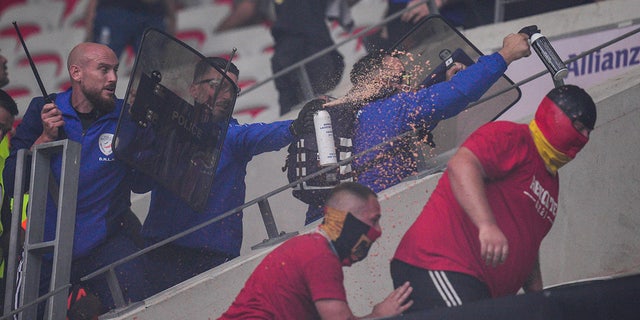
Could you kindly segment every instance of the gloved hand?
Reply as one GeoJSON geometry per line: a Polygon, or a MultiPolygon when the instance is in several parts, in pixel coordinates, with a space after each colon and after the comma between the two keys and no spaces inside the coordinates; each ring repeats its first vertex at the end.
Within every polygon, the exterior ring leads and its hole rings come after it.
{"type": "Polygon", "coordinates": [[[313,119],[315,112],[322,109],[323,104],[327,102],[323,99],[315,99],[306,103],[300,111],[297,118],[293,121],[289,128],[290,132],[295,136],[300,136],[305,133],[309,133],[314,131],[314,123],[313,119]]]}

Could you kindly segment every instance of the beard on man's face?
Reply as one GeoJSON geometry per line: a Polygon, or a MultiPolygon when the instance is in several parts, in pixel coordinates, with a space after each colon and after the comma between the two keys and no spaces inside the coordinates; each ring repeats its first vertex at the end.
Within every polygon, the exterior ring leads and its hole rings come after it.
{"type": "Polygon", "coordinates": [[[102,95],[102,88],[95,90],[90,89],[83,87],[82,89],[83,93],[89,102],[99,111],[103,114],[109,113],[115,109],[115,94],[111,93],[107,98],[102,95]]]}

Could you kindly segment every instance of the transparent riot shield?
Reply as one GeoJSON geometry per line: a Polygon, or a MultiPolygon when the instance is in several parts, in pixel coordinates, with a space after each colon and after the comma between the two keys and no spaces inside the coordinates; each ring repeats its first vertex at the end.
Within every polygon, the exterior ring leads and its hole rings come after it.
{"type": "MultiPolygon", "coordinates": [[[[448,80],[462,64],[466,66],[476,62],[482,54],[475,46],[439,15],[433,15],[424,19],[418,24],[393,47],[393,53],[404,63],[405,75],[404,84],[410,86],[414,90],[431,85],[435,83],[448,80]]],[[[521,92],[507,76],[502,76],[485,94],[480,100],[479,104],[471,103],[467,109],[456,116],[440,122],[432,132],[435,148],[430,147],[426,142],[417,143],[421,157],[418,169],[421,173],[418,177],[441,170],[459,145],[474,131],[483,124],[494,120],[516,103],[520,98],[521,92]],[[504,91],[505,92],[487,100],[487,98],[504,91]]]]}
{"type": "Polygon", "coordinates": [[[148,187],[156,183],[166,188],[188,204],[195,210],[200,211],[205,207],[214,178],[222,146],[238,92],[236,84],[219,68],[210,64],[201,54],[180,41],[158,30],[149,29],[145,32],[132,72],[114,141],[114,151],[117,157],[130,165],[138,172],[135,183],[148,187]]]}

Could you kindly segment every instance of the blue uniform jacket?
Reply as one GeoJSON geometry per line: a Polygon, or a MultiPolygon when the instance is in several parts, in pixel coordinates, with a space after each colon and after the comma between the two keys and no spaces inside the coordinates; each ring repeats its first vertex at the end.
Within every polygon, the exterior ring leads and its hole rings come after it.
{"type": "MultiPolygon", "coordinates": [[[[76,112],[71,105],[71,89],[56,95],[55,103],[62,112],[65,123],[64,130],[68,139],[81,143],[80,172],[78,187],[73,253],[74,259],[85,255],[104,241],[115,225],[118,217],[130,209],[130,188],[127,183],[130,170],[124,163],[115,159],[111,146],[111,142],[116,130],[117,122],[122,106],[122,100],[117,99],[115,110],[97,119],[85,132],[76,112]]],[[[3,174],[7,192],[13,195],[17,151],[21,149],[29,149],[41,134],[43,129],[41,118],[41,111],[44,105],[44,99],[40,97],[32,100],[11,142],[10,154],[3,174]]],[[[48,195],[45,230],[45,240],[53,239],[55,228],[56,202],[48,195]]],[[[60,176],[61,164],[61,155],[53,156],[51,169],[57,180],[60,176]]]]}
{"type": "MultiPolygon", "coordinates": [[[[417,126],[422,126],[432,130],[440,120],[452,117],[463,111],[468,104],[480,98],[502,75],[508,66],[499,53],[486,56],[481,56],[477,62],[460,72],[449,81],[438,83],[416,92],[402,92],[387,98],[374,101],[358,110],[353,143],[355,155],[405,132],[412,130],[417,126]]],[[[370,153],[354,161],[354,167],[358,175],[357,181],[372,188],[376,193],[398,183],[404,178],[415,172],[416,166],[416,156],[409,146],[404,146],[400,143],[396,143],[392,146],[388,145],[381,149],[370,153]]]]}
{"type": "MultiPolygon", "coordinates": [[[[247,163],[256,155],[265,152],[278,150],[292,142],[294,136],[289,132],[289,127],[292,121],[281,121],[268,124],[260,123],[239,125],[236,120],[232,118],[223,145],[220,158],[206,208],[203,212],[197,212],[191,209],[188,205],[161,186],[156,186],[152,191],[149,213],[143,225],[142,233],[144,237],[155,241],[164,239],[218,216],[245,203],[245,194],[246,190],[245,179],[247,163]]],[[[239,256],[243,235],[242,212],[238,212],[220,221],[209,225],[174,242],[179,245],[194,248],[204,248],[208,250],[233,256],[239,256]]]]}

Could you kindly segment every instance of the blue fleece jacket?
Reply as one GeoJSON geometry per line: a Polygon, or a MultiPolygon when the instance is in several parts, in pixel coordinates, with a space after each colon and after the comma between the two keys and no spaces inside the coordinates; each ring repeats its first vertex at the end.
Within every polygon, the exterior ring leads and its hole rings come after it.
{"type": "MultiPolygon", "coordinates": [[[[289,127],[292,121],[280,121],[268,124],[262,123],[246,124],[240,125],[236,120],[232,118],[223,145],[213,185],[210,192],[205,212],[197,212],[193,210],[185,203],[160,186],[155,186],[152,193],[149,212],[143,226],[142,235],[146,238],[156,241],[164,239],[218,216],[245,203],[246,190],[245,179],[247,164],[254,156],[264,152],[279,150],[293,141],[293,135],[289,132],[289,127]]],[[[195,232],[176,240],[175,244],[192,248],[202,248],[235,257],[239,255],[243,236],[242,212],[238,212],[222,220],[207,226],[195,232]]]]}
{"type": "MultiPolygon", "coordinates": [[[[452,117],[463,111],[468,104],[480,98],[502,75],[507,68],[507,64],[499,53],[480,57],[477,62],[460,72],[449,81],[438,83],[416,92],[402,92],[387,98],[374,101],[358,110],[353,143],[355,155],[394,137],[418,127],[425,127],[432,130],[440,120],[452,117]]],[[[372,188],[376,193],[398,183],[416,171],[416,155],[409,146],[398,143],[394,143],[364,156],[354,161],[354,168],[358,174],[357,181],[372,188]]]]}
{"type": "MultiPolygon", "coordinates": [[[[122,108],[122,100],[117,100],[115,109],[109,113],[102,116],[89,126],[87,130],[83,130],[79,117],[71,104],[72,88],[56,96],[55,103],[61,111],[65,122],[64,131],[68,139],[79,142],[82,148],[80,162],[73,254],[73,259],[86,255],[94,248],[103,242],[114,229],[116,219],[130,208],[130,188],[127,182],[130,171],[124,163],[116,160],[111,147],[111,142],[116,130],[118,118],[122,108]]],[[[11,142],[10,152],[3,175],[7,192],[13,195],[17,151],[21,149],[29,149],[41,134],[43,130],[41,118],[41,111],[44,105],[44,99],[40,97],[32,100],[11,142]]],[[[48,195],[45,230],[45,240],[52,240],[55,233],[56,202],[48,195]]],[[[60,176],[61,164],[61,154],[53,156],[51,169],[57,180],[60,176]]]]}

